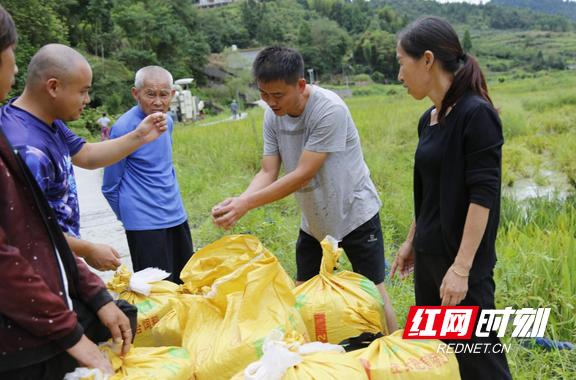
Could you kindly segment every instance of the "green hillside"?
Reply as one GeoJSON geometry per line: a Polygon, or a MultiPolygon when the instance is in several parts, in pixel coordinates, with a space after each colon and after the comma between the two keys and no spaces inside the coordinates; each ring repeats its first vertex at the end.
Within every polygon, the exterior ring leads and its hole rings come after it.
{"type": "Polygon", "coordinates": [[[564,69],[576,65],[576,32],[521,31],[514,30],[506,31],[484,30],[473,30],[471,34],[473,45],[472,53],[478,56],[483,66],[487,68],[488,74],[495,74],[499,75],[503,73],[516,74],[520,71],[527,72],[533,72],[545,69],[564,69]]]}
{"type": "Polygon", "coordinates": [[[490,2],[496,5],[529,9],[539,12],[544,13],[560,15],[568,17],[576,21],[576,2],[563,0],[493,0],[490,2]]]}

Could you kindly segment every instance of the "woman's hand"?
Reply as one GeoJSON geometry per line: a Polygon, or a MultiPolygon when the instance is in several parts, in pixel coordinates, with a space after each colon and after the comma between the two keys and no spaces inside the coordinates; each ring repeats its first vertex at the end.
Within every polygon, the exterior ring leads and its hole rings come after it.
{"type": "Polygon", "coordinates": [[[99,350],[97,345],[91,341],[90,341],[84,334],[78,343],[66,350],[70,356],[77,360],[80,366],[100,369],[105,374],[110,375],[115,373],[110,362],[106,354],[99,350]]]}
{"type": "Polygon", "coordinates": [[[133,336],[133,334],[130,325],[130,321],[126,315],[118,308],[114,302],[109,302],[103,306],[97,311],[97,315],[101,322],[110,330],[113,341],[118,344],[122,343],[121,357],[127,354],[130,348],[133,336]]]}
{"type": "Polygon", "coordinates": [[[440,297],[442,301],[442,306],[454,306],[459,304],[466,296],[468,289],[469,270],[455,264],[453,264],[446,273],[440,287],[440,297]]]}
{"type": "Polygon", "coordinates": [[[392,267],[390,274],[391,279],[395,274],[398,269],[400,280],[405,278],[414,271],[414,251],[411,242],[405,241],[400,247],[397,253],[393,262],[392,267]]]}

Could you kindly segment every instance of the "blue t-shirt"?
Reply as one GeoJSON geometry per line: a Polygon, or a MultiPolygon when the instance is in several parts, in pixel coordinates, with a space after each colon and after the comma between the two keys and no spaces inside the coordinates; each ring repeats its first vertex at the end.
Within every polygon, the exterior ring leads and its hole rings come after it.
{"type": "MultiPolygon", "coordinates": [[[[105,169],[102,190],[111,207],[126,230],[151,230],[169,228],[183,223],[187,218],[180,194],[172,159],[172,141],[173,121],[169,116],[168,121],[168,131],[155,140],[141,147],[121,161],[105,169]]],[[[110,138],[114,139],[133,131],[146,116],[138,106],[134,106],[117,120],[111,129],[110,138]]]]}
{"type": "Polygon", "coordinates": [[[14,99],[0,109],[0,123],[7,138],[25,161],[43,192],[50,205],[55,212],[60,226],[64,232],[75,237],[80,237],[80,219],[77,189],[71,157],[80,151],[85,141],[67,128],[64,122],[57,120],[50,126],[30,113],[13,105],[14,99]]]}

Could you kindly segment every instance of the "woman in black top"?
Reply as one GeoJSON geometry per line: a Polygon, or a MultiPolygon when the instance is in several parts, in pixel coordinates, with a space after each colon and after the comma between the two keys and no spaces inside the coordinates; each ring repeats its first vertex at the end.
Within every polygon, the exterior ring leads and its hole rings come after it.
{"type": "MultiPolygon", "coordinates": [[[[434,17],[427,17],[417,20],[400,33],[397,46],[397,56],[400,66],[398,78],[417,101],[427,97],[434,103],[432,107],[423,114],[418,125],[419,142],[415,156],[414,179],[415,217],[406,240],[401,246],[393,263],[391,275],[398,271],[402,279],[414,270],[416,304],[433,306],[476,305],[483,309],[495,309],[493,270],[496,261],[495,244],[500,212],[501,154],[503,140],[501,122],[491,102],[483,74],[476,60],[464,52],[454,29],[444,20],[434,17]]],[[[462,379],[511,379],[505,355],[501,353],[457,353],[462,379]]],[[[499,340],[493,332],[488,338],[472,338],[469,342],[489,343],[488,350],[501,348],[499,340]]]]}

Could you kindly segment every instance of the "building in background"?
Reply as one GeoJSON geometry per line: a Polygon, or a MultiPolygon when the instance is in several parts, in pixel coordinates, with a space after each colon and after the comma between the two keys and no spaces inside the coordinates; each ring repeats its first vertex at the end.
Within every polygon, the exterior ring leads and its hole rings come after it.
{"type": "Polygon", "coordinates": [[[228,5],[234,2],[236,0],[199,0],[196,4],[197,7],[202,8],[209,8],[228,5]]]}

